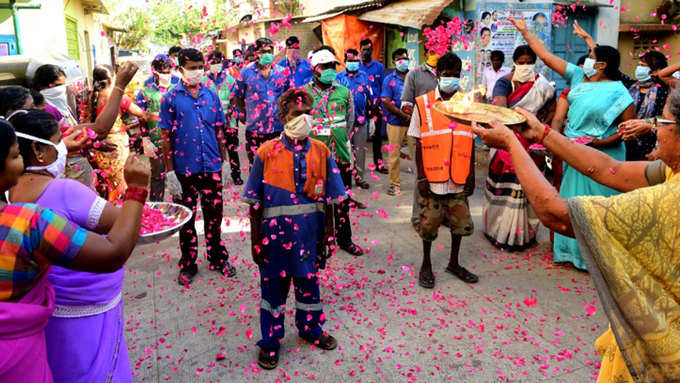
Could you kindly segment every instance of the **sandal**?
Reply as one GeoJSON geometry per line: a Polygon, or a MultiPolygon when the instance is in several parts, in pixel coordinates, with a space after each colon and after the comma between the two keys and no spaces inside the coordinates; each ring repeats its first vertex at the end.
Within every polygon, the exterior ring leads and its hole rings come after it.
{"type": "Polygon", "coordinates": [[[351,255],[356,256],[354,257],[362,256],[364,253],[363,249],[357,245],[353,243],[349,244],[351,245],[345,246],[340,246],[340,248],[351,255]]]}
{"type": "Polygon", "coordinates": [[[333,336],[323,333],[315,339],[309,339],[305,337],[301,336],[301,338],[307,342],[316,346],[324,350],[332,350],[337,348],[338,344],[337,340],[333,336]]]}
{"type": "Polygon", "coordinates": [[[260,349],[258,357],[258,365],[262,368],[266,370],[271,370],[277,367],[279,359],[279,349],[268,350],[264,349],[260,349]]]}
{"type": "Polygon", "coordinates": [[[430,289],[434,288],[435,284],[435,279],[434,274],[430,271],[428,278],[423,276],[427,275],[420,271],[419,275],[418,282],[421,287],[428,289],[430,289]]]}
{"type": "Polygon", "coordinates": [[[453,269],[452,269],[447,266],[445,269],[445,271],[455,276],[464,282],[469,284],[473,284],[478,282],[478,277],[474,274],[473,274],[463,267],[459,266],[453,269]]]}

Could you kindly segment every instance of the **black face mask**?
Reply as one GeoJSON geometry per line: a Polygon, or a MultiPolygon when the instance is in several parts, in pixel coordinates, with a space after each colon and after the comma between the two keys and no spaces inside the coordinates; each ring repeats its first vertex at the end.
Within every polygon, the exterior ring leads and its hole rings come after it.
{"type": "Polygon", "coordinates": [[[371,60],[372,58],[372,49],[365,49],[364,51],[363,49],[361,53],[362,57],[362,61],[366,62],[371,60]]]}

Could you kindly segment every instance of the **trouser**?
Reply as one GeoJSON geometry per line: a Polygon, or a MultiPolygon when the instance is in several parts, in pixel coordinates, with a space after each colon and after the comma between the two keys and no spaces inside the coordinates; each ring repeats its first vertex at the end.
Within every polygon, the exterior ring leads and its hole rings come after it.
{"type": "MultiPolygon", "coordinates": [[[[387,130],[388,142],[391,149],[388,154],[389,168],[389,177],[391,186],[400,187],[400,163],[401,147],[407,132],[408,128],[407,126],[402,126],[387,124],[387,130]]],[[[413,152],[411,142],[409,140],[409,149],[412,159],[413,157],[413,152]]]]}
{"type": "Polygon", "coordinates": [[[239,145],[238,128],[234,127],[235,128],[224,128],[224,140],[226,152],[223,157],[226,161],[228,155],[229,162],[231,171],[231,177],[232,179],[240,177],[240,161],[238,151],[239,145]]]}
{"type": "Polygon", "coordinates": [[[178,173],[176,175],[182,187],[182,198],[175,198],[174,202],[188,207],[193,213],[191,218],[180,230],[179,235],[180,247],[182,255],[179,263],[180,267],[189,267],[196,270],[196,261],[198,254],[198,238],[195,226],[195,222],[198,199],[200,198],[204,222],[204,233],[208,260],[212,266],[222,268],[228,259],[228,253],[224,244],[221,239],[221,228],[223,209],[223,204],[221,172],[213,173],[199,173],[186,176],[178,173]]]}
{"type": "Polygon", "coordinates": [[[356,170],[355,178],[358,180],[364,180],[366,154],[368,149],[367,144],[368,129],[366,125],[355,125],[353,134],[351,138],[351,142],[355,161],[355,172],[356,170]]]}
{"type": "MultiPolygon", "coordinates": [[[[335,210],[334,219],[336,230],[337,243],[339,247],[349,247],[352,243],[351,235],[350,212],[349,202],[346,197],[343,201],[334,205],[335,210]]],[[[352,185],[352,175],[349,163],[338,163],[338,169],[339,167],[341,177],[345,186],[346,190],[350,190],[352,185]]]]}
{"type": "Polygon", "coordinates": [[[260,323],[262,338],[257,344],[264,349],[279,349],[285,333],[285,305],[292,279],[294,287],[296,307],[295,321],[299,335],[307,339],[316,339],[322,334],[323,314],[320,298],[319,282],[316,275],[308,278],[287,276],[265,277],[261,276],[261,294],[262,298],[260,312],[260,323]]]}
{"type": "Polygon", "coordinates": [[[165,190],[165,164],[161,153],[157,153],[157,156],[154,158],[150,158],[151,168],[150,191],[149,201],[154,202],[161,202],[164,200],[165,190]]]}
{"type": "Polygon", "coordinates": [[[382,134],[383,116],[382,109],[376,106],[375,125],[375,132],[372,141],[373,158],[373,162],[376,167],[382,167],[382,159],[383,161],[382,152],[382,134]]]}
{"type": "Polygon", "coordinates": [[[252,166],[256,154],[259,147],[264,143],[270,140],[277,138],[282,132],[266,133],[259,133],[250,131],[246,131],[247,154],[251,166],[252,166]]]}

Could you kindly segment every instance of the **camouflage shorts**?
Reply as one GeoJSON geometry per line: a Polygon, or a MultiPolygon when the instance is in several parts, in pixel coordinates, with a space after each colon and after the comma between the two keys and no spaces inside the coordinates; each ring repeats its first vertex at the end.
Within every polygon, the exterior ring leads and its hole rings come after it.
{"type": "Polygon", "coordinates": [[[414,223],[414,227],[422,239],[426,241],[433,241],[437,238],[438,230],[442,223],[447,222],[452,234],[462,236],[472,235],[474,227],[469,208],[467,197],[463,192],[458,194],[436,195],[431,194],[425,198],[419,195],[417,200],[419,216],[419,220],[414,223]]]}

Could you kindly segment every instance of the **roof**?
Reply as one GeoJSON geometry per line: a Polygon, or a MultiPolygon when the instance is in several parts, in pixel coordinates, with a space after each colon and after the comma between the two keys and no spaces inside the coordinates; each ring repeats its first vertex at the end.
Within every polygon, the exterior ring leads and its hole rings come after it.
{"type": "Polygon", "coordinates": [[[81,0],[84,10],[92,13],[109,14],[103,2],[103,0],[81,0]]]}
{"type": "Polygon", "coordinates": [[[600,7],[613,8],[615,5],[610,4],[609,0],[554,0],[553,4],[565,6],[571,6],[574,4],[580,7],[600,7]]]}
{"type": "Polygon", "coordinates": [[[103,27],[109,30],[119,32],[127,32],[127,29],[123,27],[110,24],[106,23],[102,23],[103,27]]]}
{"type": "Polygon", "coordinates": [[[340,5],[313,16],[305,18],[301,23],[307,23],[311,22],[320,21],[329,18],[348,12],[356,11],[360,10],[364,10],[368,8],[372,8],[381,6],[384,2],[379,0],[365,0],[361,1],[351,1],[351,4],[340,5]]]}
{"type": "Polygon", "coordinates": [[[419,29],[423,26],[432,24],[441,13],[453,0],[405,0],[388,4],[380,8],[374,10],[370,10],[360,15],[359,20],[377,23],[397,25],[419,29]]]}

